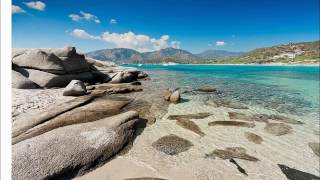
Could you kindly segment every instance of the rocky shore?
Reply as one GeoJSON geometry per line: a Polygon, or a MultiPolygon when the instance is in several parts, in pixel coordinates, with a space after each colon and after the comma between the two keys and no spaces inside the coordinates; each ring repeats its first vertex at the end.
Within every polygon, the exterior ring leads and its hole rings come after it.
{"type": "Polygon", "coordinates": [[[120,67],[110,62],[98,61],[77,53],[75,48],[68,47],[59,49],[14,49],[12,63],[13,120],[12,135],[12,179],[26,179],[172,179],[313,179],[319,179],[319,135],[304,129],[305,124],[297,119],[277,113],[263,112],[243,104],[225,100],[219,96],[220,92],[217,88],[208,86],[191,89],[179,89],[179,87],[166,87],[152,86],[159,80],[137,69],[120,67]]]}

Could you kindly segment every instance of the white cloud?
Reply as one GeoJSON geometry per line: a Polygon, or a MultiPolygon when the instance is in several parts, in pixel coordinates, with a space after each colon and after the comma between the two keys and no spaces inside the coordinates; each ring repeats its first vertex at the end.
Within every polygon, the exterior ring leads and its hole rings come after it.
{"type": "MultiPolygon", "coordinates": [[[[75,37],[84,39],[93,40],[99,40],[104,41],[104,42],[113,44],[115,47],[122,48],[128,48],[136,50],[141,52],[145,52],[163,49],[168,47],[170,37],[168,36],[170,35],[164,35],[159,38],[160,39],[150,37],[150,36],[145,35],[141,34],[136,34],[132,32],[122,33],[124,34],[118,33],[103,32],[101,36],[95,36],[88,33],[84,30],[80,29],[74,29],[70,34],[75,37]]],[[[172,41],[170,46],[174,46],[179,49],[180,42],[178,41],[172,41]]]]}
{"type": "Polygon", "coordinates": [[[106,32],[102,34],[102,40],[108,43],[113,43],[116,47],[127,48],[133,49],[141,52],[145,52],[150,51],[162,49],[168,47],[168,41],[170,37],[168,35],[164,35],[162,36],[158,39],[149,37],[150,36],[139,34],[135,34],[132,32],[122,33],[124,34],[106,32]]]}
{"type": "Polygon", "coordinates": [[[223,41],[216,41],[216,46],[225,46],[227,44],[223,41]]]}
{"type": "Polygon", "coordinates": [[[98,24],[101,23],[97,16],[96,16],[92,14],[81,11],[80,10],[80,14],[71,14],[67,17],[71,18],[72,21],[82,21],[82,20],[90,22],[94,22],[98,24]]]}
{"type": "Polygon", "coordinates": [[[21,7],[14,5],[12,5],[12,14],[23,13],[26,11],[21,8],[21,7]]]}
{"type": "Polygon", "coordinates": [[[32,1],[28,2],[24,2],[24,4],[30,8],[35,9],[40,11],[44,11],[46,6],[46,4],[40,1],[32,1]]]}
{"type": "Polygon", "coordinates": [[[171,47],[178,49],[180,49],[180,46],[181,42],[179,41],[172,41],[171,43],[171,47]]]}
{"type": "Polygon", "coordinates": [[[113,24],[117,24],[117,20],[115,19],[110,19],[110,22],[108,23],[113,24]]]}
{"type": "Polygon", "coordinates": [[[80,29],[74,29],[70,34],[75,37],[84,39],[93,40],[99,40],[102,39],[98,36],[95,36],[91,35],[84,30],[80,29]]]}

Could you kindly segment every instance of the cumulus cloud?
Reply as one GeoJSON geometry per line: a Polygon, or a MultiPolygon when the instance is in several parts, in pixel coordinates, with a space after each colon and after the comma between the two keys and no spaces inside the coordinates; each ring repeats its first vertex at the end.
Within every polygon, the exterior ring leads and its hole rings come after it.
{"type": "Polygon", "coordinates": [[[123,34],[118,33],[114,33],[106,32],[102,34],[102,40],[108,43],[113,43],[116,47],[127,48],[133,49],[141,52],[145,52],[150,51],[162,49],[168,47],[168,41],[170,37],[168,35],[164,35],[162,36],[158,39],[149,37],[149,36],[141,34],[136,34],[132,32],[123,33],[123,34]]]}
{"type": "Polygon", "coordinates": [[[225,46],[227,44],[223,41],[216,41],[216,46],[225,46]]]}
{"type": "Polygon", "coordinates": [[[12,14],[23,13],[26,11],[21,8],[21,7],[14,5],[12,5],[12,14]]]}
{"type": "Polygon", "coordinates": [[[157,39],[158,38],[153,38],[147,35],[140,34],[136,34],[132,32],[122,33],[117,33],[105,32],[100,36],[95,36],[88,33],[84,30],[80,29],[74,29],[70,34],[75,37],[84,39],[93,40],[99,40],[112,44],[116,47],[121,48],[128,48],[136,50],[142,52],[146,52],[151,51],[158,50],[169,47],[168,43],[169,45],[170,43],[172,47],[179,48],[180,43],[179,41],[175,41],[169,42],[170,36],[168,35],[164,35],[157,39]]]}
{"type": "Polygon", "coordinates": [[[84,30],[80,29],[74,29],[70,34],[75,37],[84,39],[93,40],[99,40],[102,39],[98,36],[95,36],[91,35],[84,30]]]}
{"type": "Polygon", "coordinates": [[[110,19],[110,22],[108,23],[113,24],[117,24],[117,20],[115,19],[110,19]]]}
{"type": "Polygon", "coordinates": [[[180,46],[181,42],[179,41],[172,41],[171,43],[171,47],[178,49],[180,49],[180,46]]]}
{"type": "Polygon", "coordinates": [[[29,2],[24,2],[24,3],[27,7],[41,11],[44,11],[46,6],[46,4],[40,1],[31,1],[29,2]]]}
{"type": "Polygon", "coordinates": [[[100,22],[99,18],[96,16],[92,14],[81,11],[80,10],[80,14],[71,14],[67,17],[71,18],[72,21],[82,21],[82,20],[90,22],[94,22],[99,24],[100,22]]]}

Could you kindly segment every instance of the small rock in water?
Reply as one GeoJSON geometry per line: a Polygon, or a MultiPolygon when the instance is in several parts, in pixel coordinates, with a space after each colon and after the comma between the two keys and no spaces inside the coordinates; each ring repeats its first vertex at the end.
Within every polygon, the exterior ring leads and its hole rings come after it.
{"type": "Polygon", "coordinates": [[[188,150],[193,144],[189,141],[178,136],[171,134],[163,137],[162,137],[153,143],[152,144],[153,147],[157,150],[163,152],[168,155],[175,155],[188,150]]]}
{"type": "Polygon", "coordinates": [[[208,125],[211,126],[215,126],[219,125],[224,126],[232,126],[245,127],[252,128],[256,126],[254,125],[256,124],[252,123],[237,121],[212,121],[214,122],[209,122],[208,125]]]}
{"type": "Polygon", "coordinates": [[[184,128],[192,131],[201,136],[204,136],[205,135],[201,130],[198,125],[197,125],[193,122],[187,119],[178,119],[176,122],[176,124],[184,128]]]}
{"type": "Polygon", "coordinates": [[[241,147],[227,147],[229,148],[225,148],[225,150],[217,149],[215,150],[211,153],[206,155],[206,157],[214,157],[216,156],[220,158],[225,160],[228,159],[236,158],[251,161],[258,161],[260,160],[255,157],[251,156],[247,154],[246,153],[246,149],[241,147]]]}
{"type": "Polygon", "coordinates": [[[206,86],[193,90],[196,91],[209,93],[207,92],[213,92],[217,91],[217,89],[213,87],[207,86],[206,86]]]}
{"type": "Polygon", "coordinates": [[[264,130],[271,134],[276,135],[274,136],[279,136],[287,134],[291,132],[292,131],[292,127],[286,124],[282,123],[269,123],[265,126],[264,130]]]}
{"type": "Polygon", "coordinates": [[[261,144],[263,140],[261,136],[260,138],[260,136],[250,132],[246,132],[244,133],[245,137],[249,140],[248,141],[252,142],[256,144],[261,144]]]}
{"type": "Polygon", "coordinates": [[[314,153],[315,154],[320,157],[320,143],[308,143],[309,147],[311,148],[314,153]]]}
{"type": "Polygon", "coordinates": [[[173,92],[170,96],[170,102],[177,103],[180,101],[181,95],[180,97],[180,92],[177,90],[173,92]]]}
{"type": "Polygon", "coordinates": [[[281,170],[289,180],[320,180],[320,177],[318,177],[314,175],[301,171],[291,168],[285,165],[279,164],[278,165],[281,170]]]}
{"type": "Polygon", "coordinates": [[[170,97],[172,93],[170,90],[166,89],[163,95],[165,100],[168,101],[170,100],[170,97]]]}
{"type": "Polygon", "coordinates": [[[195,114],[176,115],[172,115],[168,116],[168,119],[172,120],[183,119],[203,119],[212,115],[213,114],[207,113],[197,113],[195,114]]]}
{"type": "Polygon", "coordinates": [[[82,81],[78,80],[72,80],[67,86],[64,90],[63,92],[63,96],[78,96],[85,95],[87,91],[86,87],[82,81]]]}
{"type": "Polygon", "coordinates": [[[253,119],[249,116],[243,113],[233,112],[228,112],[230,120],[231,119],[236,119],[248,121],[253,121],[253,119]]]}

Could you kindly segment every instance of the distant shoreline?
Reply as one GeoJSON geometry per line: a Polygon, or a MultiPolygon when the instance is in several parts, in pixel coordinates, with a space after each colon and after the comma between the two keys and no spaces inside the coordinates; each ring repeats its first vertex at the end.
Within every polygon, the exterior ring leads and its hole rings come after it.
{"type": "MultiPolygon", "coordinates": [[[[320,67],[320,63],[314,64],[290,64],[274,63],[271,63],[267,64],[175,64],[178,65],[206,65],[223,66],[227,65],[230,66],[234,65],[237,66],[298,66],[315,67],[320,67]]],[[[144,65],[163,65],[161,64],[141,64],[144,65]]],[[[128,65],[139,65],[137,64],[125,64],[128,65]]],[[[176,66],[174,65],[168,65],[171,66],[176,66]]],[[[122,66],[121,64],[120,66],[122,66]]]]}

